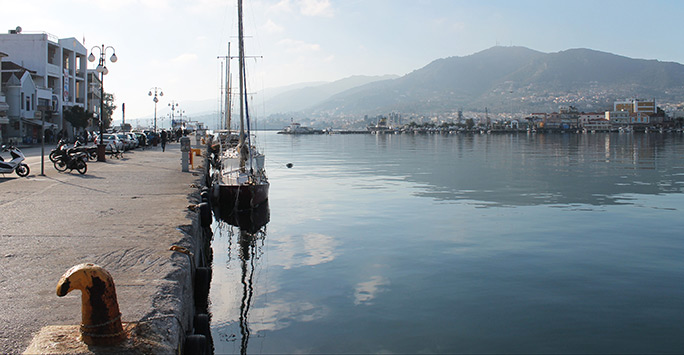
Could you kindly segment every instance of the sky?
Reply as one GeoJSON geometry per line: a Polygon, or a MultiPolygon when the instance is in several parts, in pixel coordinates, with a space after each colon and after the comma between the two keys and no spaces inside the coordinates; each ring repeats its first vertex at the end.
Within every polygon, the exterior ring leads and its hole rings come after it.
{"type": "MultiPolygon", "coordinates": [[[[334,81],[354,75],[405,75],[440,58],[469,55],[496,46],[521,46],[548,53],[575,48],[588,48],[630,57],[684,63],[684,46],[680,44],[684,28],[684,1],[576,0],[572,1],[522,0],[244,0],[245,50],[248,64],[249,92],[307,82],[334,81]]],[[[126,104],[126,120],[151,119],[154,114],[154,103],[148,92],[156,86],[164,92],[157,106],[159,123],[170,111],[169,104],[173,102],[190,117],[208,109],[218,110],[223,65],[217,57],[226,55],[231,41],[231,55],[237,55],[237,0],[0,0],[0,23],[4,25],[3,32],[20,25],[25,33],[46,32],[61,38],[75,37],[91,52],[93,46],[113,46],[118,62],[107,64],[109,72],[104,81],[105,91],[114,94],[118,108],[114,114],[115,124],[121,117],[121,102],[126,104]]],[[[232,73],[238,62],[231,60],[232,73]]],[[[93,69],[97,63],[88,63],[93,69]]]]}

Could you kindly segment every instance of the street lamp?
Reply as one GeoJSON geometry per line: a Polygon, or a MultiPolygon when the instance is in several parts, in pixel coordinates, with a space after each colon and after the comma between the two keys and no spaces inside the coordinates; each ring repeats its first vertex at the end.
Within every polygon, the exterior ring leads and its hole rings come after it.
{"type": "Polygon", "coordinates": [[[112,54],[109,61],[113,63],[117,61],[118,59],[115,53],[115,49],[111,46],[106,47],[103,43],[101,47],[95,46],[91,48],[91,52],[87,59],[91,62],[95,62],[96,58],[94,54],[94,49],[99,49],[99,60],[98,65],[95,70],[101,75],[100,82],[100,135],[97,152],[97,161],[105,162],[105,152],[106,146],[103,141],[104,121],[104,92],[103,81],[104,77],[108,72],[106,65],[106,50],[111,48],[112,54]]]}
{"type": "Polygon", "coordinates": [[[179,115],[180,125],[183,130],[185,126],[185,124],[184,126],[183,115],[185,112],[185,110],[181,110],[179,109],[178,111],[179,115]]]}
{"type": "Polygon", "coordinates": [[[157,87],[152,87],[154,88],[151,88],[148,94],[148,96],[153,96],[153,100],[155,104],[154,119],[154,132],[158,131],[157,130],[157,104],[159,100],[158,97],[164,96],[161,88],[157,87]]]}
{"type": "Polygon", "coordinates": [[[177,107],[178,109],[178,106],[179,104],[172,100],[172,102],[167,105],[171,108],[171,120],[170,127],[173,131],[174,122],[175,124],[174,117],[174,112],[177,107]]]}

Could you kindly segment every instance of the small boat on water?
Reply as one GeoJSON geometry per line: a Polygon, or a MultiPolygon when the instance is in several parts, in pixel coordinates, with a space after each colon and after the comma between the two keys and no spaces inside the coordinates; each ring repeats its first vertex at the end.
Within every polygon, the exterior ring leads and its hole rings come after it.
{"type": "Polygon", "coordinates": [[[214,175],[212,186],[212,197],[220,206],[224,213],[247,211],[258,207],[267,201],[270,185],[265,172],[265,156],[256,147],[253,143],[250,128],[250,120],[246,90],[244,42],[242,19],[242,1],[238,0],[239,79],[239,87],[240,129],[235,140],[235,134],[228,132],[226,142],[221,144],[218,163],[219,169],[214,175]]]}
{"type": "Polygon", "coordinates": [[[290,134],[294,135],[303,134],[321,134],[325,133],[321,130],[317,130],[310,127],[301,126],[301,124],[296,122],[292,121],[290,125],[286,127],[282,130],[277,133],[280,134],[290,134]]]}

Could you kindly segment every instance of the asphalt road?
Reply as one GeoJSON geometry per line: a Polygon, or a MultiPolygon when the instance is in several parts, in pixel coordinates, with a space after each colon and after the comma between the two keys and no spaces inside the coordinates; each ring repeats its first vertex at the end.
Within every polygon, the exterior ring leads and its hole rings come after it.
{"type": "MultiPolygon", "coordinates": [[[[109,159],[105,162],[89,162],[87,174],[57,172],[45,156],[45,176],[40,175],[40,147],[22,148],[31,170],[29,178],[21,178],[14,174],[0,175],[0,353],[7,354],[21,353],[41,327],[49,325],[75,325],[80,323],[80,291],[75,291],[62,298],[56,296],[55,287],[61,275],[72,266],[86,262],[93,262],[107,269],[114,276],[123,322],[139,321],[154,314],[168,314],[179,312],[180,300],[172,296],[185,286],[182,281],[188,261],[186,256],[168,251],[171,245],[182,243],[188,236],[182,231],[191,224],[195,214],[187,211],[187,205],[196,202],[196,188],[190,186],[200,179],[199,174],[181,172],[179,147],[177,143],[168,145],[165,153],[159,147],[128,152],[123,159],[109,159]]],[[[46,155],[54,147],[45,148],[46,155]]]]}

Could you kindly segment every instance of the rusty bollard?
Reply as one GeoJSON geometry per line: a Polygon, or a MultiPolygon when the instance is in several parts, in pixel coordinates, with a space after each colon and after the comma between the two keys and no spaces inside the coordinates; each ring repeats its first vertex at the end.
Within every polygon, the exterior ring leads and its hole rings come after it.
{"type": "Polygon", "coordinates": [[[87,263],[74,266],[66,271],[59,280],[56,289],[57,296],[61,297],[76,289],[81,290],[82,294],[82,320],[80,328],[82,339],[87,345],[114,345],[127,338],[122,326],[121,317],[117,300],[114,282],[110,274],[98,265],[87,263]]]}

